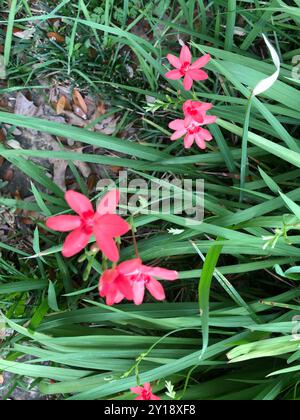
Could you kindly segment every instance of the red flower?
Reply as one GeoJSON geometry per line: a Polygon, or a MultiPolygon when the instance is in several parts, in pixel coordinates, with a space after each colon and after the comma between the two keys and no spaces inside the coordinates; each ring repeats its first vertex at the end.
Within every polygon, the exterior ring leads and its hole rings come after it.
{"type": "Polygon", "coordinates": [[[50,229],[61,232],[67,232],[72,231],[67,237],[64,243],[62,253],[66,257],[72,257],[81,251],[87,246],[92,235],[94,234],[99,248],[107,258],[114,262],[119,261],[119,251],[115,243],[114,239],[127,233],[130,227],[120,216],[114,214],[120,199],[120,193],[116,190],[110,192],[104,196],[95,212],[91,203],[88,198],[81,194],[71,190],[66,192],[65,199],[71,208],[79,216],[65,215],[52,217],[47,220],[46,225],[50,229]]]}
{"type": "Polygon", "coordinates": [[[102,298],[106,297],[106,304],[109,306],[119,303],[125,298],[129,300],[133,300],[132,286],[129,280],[119,272],[118,267],[105,271],[101,277],[99,283],[99,293],[102,298]]]}
{"type": "Polygon", "coordinates": [[[144,298],[145,288],[151,293],[154,298],[161,301],[165,299],[165,293],[163,287],[155,278],[159,278],[172,281],[178,279],[178,272],[156,267],[150,267],[143,265],[141,259],[134,259],[122,263],[114,269],[105,272],[100,279],[99,287],[100,297],[106,297],[106,303],[110,306],[121,301],[125,298],[129,300],[133,300],[136,305],[142,304],[144,298]]]}
{"type": "Polygon", "coordinates": [[[190,116],[186,116],[184,120],[178,119],[173,121],[169,124],[169,128],[176,131],[171,137],[172,141],[176,140],[184,136],[184,147],[187,149],[191,148],[195,140],[200,149],[206,149],[206,141],[211,141],[213,137],[210,132],[206,129],[202,128],[203,125],[210,124],[214,123],[216,120],[216,116],[208,116],[203,113],[202,116],[199,113],[198,120],[203,118],[202,123],[196,121],[190,116]]]}
{"type": "Polygon", "coordinates": [[[146,382],[143,386],[139,386],[131,388],[131,392],[138,395],[139,396],[134,399],[136,400],[159,400],[161,399],[157,396],[153,394],[152,389],[150,383],[146,382]]]}
{"type": "Polygon", "coordinates": [[[204,122],[206,111],[207,111],[213,108],[213,106],[211,103],[207,103],[190,100],[187,100],[183,105],[183,110],[185,117],[190,117],[195,121],[199,123],[203,124],[204,122]]]}
{"type": "Polygon", "coordinates": [[[167,58],[171,65],[175,66],[175,70],[172,70],[165,74],[165,77],[172,80],[178,80],[184,77],[183,83],[184,89],[188,91],[192,89],[193,81],[200,81],[208,79],[207,73],[200,69],[208,63],[211,57],[207,54],[198,59],[192,64],[192,57],[191,52],[188,46],[184,45],[181,50],[180,56],[179,58],[171,54],[167,54],[167,58]]]}

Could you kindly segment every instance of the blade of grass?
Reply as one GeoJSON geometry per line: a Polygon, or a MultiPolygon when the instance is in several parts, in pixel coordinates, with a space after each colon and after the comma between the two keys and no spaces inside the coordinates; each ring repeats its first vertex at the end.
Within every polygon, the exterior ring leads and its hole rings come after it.
{"type": "Polygon", "coordinates": [[[225,44],[224,46],[225,50],[231,51],[233,46],[234,34],[236,18],[236,11],[237,7],[236,0],[228,0],[227,15],[226,29],[225,40],[225,44]]]}
{"type": "Polygon", "coordinates": [[[4,49],[4,64],[7,68],[10,62],[10,58],[13,40],[13,31],[15,18],[17,11],[17,7],[18,1],[16,0],[12,0],[11,2],[8,20],[7,27],[5,42],[4,49]]]}
{"type": "Polygon", "coordinates": [[[205,259],[201,276],[199,283],[198,290],[199,307],[202,324],[203,346],[201,356],[202,359],[207,350],[209,342],[209,310],[210,290],[212,282],[214,272],[220,256],[223,246],[215,245],[210,248],[205,259]]]}

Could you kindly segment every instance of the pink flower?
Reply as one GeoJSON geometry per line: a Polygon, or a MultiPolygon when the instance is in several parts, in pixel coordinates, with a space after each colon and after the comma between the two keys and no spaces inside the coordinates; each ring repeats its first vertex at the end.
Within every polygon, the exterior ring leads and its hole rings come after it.
{"type": "Polygon", "coordinates": [[[71,190],[66,192],[65,199],[71,208],[78,216],[68,215],[64,215],[51,217],[47,220],[46,225],[50,229],[61,232],[68,232],[72,231],[67,237],[64,243],[62,253],[66,257],[72,257],[81,251],[87,246],[92,235],[94,234],[99,248],[107,258],[114,262],[119,261],[119,252],[114,239],[127,233],[130,227],[120,216],[114,214],[120,199],[120,193],[116,190],[110,192],[104,196],[95,212],[91,203],[88,198],[81,194],[71,190]]]}
{"type": "Polygon", "coordinates": [[[206,129],[202,128],[203,125],[210,124],[214,123],[216,120],[216,116],[208,116],[203,113],[203,119],[202,123],[196,121],[190,116],[186,116],[185,119],[178,119],[173,121],[169,124],[169,128],[175,131],[171,137],[172,141],[176,140],[184,136],[184,147],[187,149],[191,148],[195,141],[200,149],[206,149],[206,141],[211,141],[213,137],[210,132],[206,129]]]}
{"type": "Polygon", "coordinates": [[[146,383],[142,386],[139,386],[131,388],[131,392],[138,395],[139,396],[134,399],[136,400],[159,400],[161,399],[157,396],[153,394],[152,389],[150,383],[146,383]]]}
{"type": "Polygon", "coordinates": [[[125,298],[129,300],[133,300],[132,286],[129,280],[119,272],[118,267],[110,270],[106,270],[101,277],[99,283],[99,293],[102,298],[106,297],[106,304],[109,306],[119,303],[125,298]]]}
{"type": "Polygon", "coordinates": [[[195,121],[199,123],[203,123],[205,118],[206,111],[207,111],[213,108],[213,106],[211,103],[207,103],[190,100],[187,100],[183,105],[183,110],[185,117],[190,117],[195,121]]]}
{"type": "MultiPolygon", "coordinates": [[[[118,268],[119,271],[124,277],[130,281],[133,295],[133,300],[136,305],[142,304],[144,297],[145,291],[145,287],[149,291],[154,298],[160,301],[165,299],[165,294],[164,290],[162,286],[155,278],[159,278],[172,281],[178,279],[178,272],[156,267],[150,267],[142,264],[141,259],[135,259],[120,264],[118,268]]],[[[125,292],[124,288],[122,292],[125,292]]]]}
{"type": "Polygon", "coordinates": [[[159,278],[171,281],[178,279],[178,273],[175,271],[165,269],[157,267],[150,267],[143,265],[141,259],[134,259],[122,263],[112,270],[108,270],[101,276],[99,284],[100,297],[106,297],[106,303],[110,306],[121,301],[125,298],[129,300],[133,300],[136,305],[142,304],[145,292],[145,287],[151,293],[154,298],[160,301],[165,299],[165,293],[163,287],[155,278],[159,278]]]}
{"type": "Polygon", "coordinates": [[[184,45],[181,50],[180,56],[179,58],[169,53],[167,56],[169,63],[175,67],[175,70],[172,70],[165,74],[165,77],[172,80],[178,80],[184,77],[183,83],[184,89],[188,91],[192,89],[193,81],[202,81],[208,79],[207,73],[200,69],[208,63],[211,57],[207,54],[198,59],[192,64],[192,57],[191,52],[188,46],[184,45]]]}

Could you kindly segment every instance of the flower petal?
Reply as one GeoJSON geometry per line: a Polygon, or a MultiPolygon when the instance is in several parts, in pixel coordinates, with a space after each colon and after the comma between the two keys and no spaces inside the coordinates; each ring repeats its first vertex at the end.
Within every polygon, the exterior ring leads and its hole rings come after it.
{"type": "Polygon", "coordinates": [[[189,134],[185,136],[184,141],[184,146],[186,149],[190,149],[191,148],[193,144],[195,139],[195,135],[194,134],[190,134],[189,136],[189,134]]]}
{"type": "Polygon", "coordinates": [[[91,235],[87,234],[82,228],[77,228],[77,229],[70,233],[67,237],[63,245],[62,253],[64,257],[71,257],[82,251],[88,244],[90,239],[91,235]]]}
{"type": "Polygon", "coordinates": [[[131,275],[138,272],[141,269],[142,263],[141,259],[137,258],[135,259],[129,260],[121,263],[118,267],[119,274],[120,273],[126,275],[131,275]]]}
{"type": "Polygon", "coordinates": [[[204,129],[202,129],[200,133],[199,132],[200,137],[206,141],[211,141],[213,138],[211,134],[208,130],[204,129]]]}
{"type": "Polygon", "coordinates": [[[189,75],[193,80],[197,81],[201,81],[209,79],[208,78],[208,74],[204,71],[199,69],[191,70],[192,69],[188,70],[187,75],[189,75]]]}
{"type": "Polygon", "coordinates": [[[177,119],[172,121],[169,123],[169,128],[173,130],[185,130],[185,120],[181,119],[177,119]]]}
{"type": "Polygon", "coordinates": [[[111,289],[109,293],[106,296],[106,305],[111,306],[112,306],[121,302],[124,298],[123,294],[117,289],[111,289]]]}
{"type": "Polygon", "coordinates": [[[125,276],[119,275],[115,282],[118,289],[125,297],[128,300],[133,300],[132,282],[125,276]]]}
{"type": "Polygon", "coordinates": [[[192,57],[191,52],[188,46],[186,45],[184,45],[181,50],[180,57],[181,64],[187,63],[191,63],[192,57]]]}
{"type": "Polygon", "coordinates": [[[50,217],[46,222],[46,226],[51,229],[55,231],[64,232],[68,232],[76,229],[80,227],[82,222],[79,216],[65,215],[60,215],[62,216],[58,216],[50,217]]]}
{"type": "Polygon", "coordinates": [[[185,76],[183,81],[183,85],[185,90],[190,91],[192,87],[193,83],[193,79],[191,77],[189,73],[191,72],[187,72],[185,76]]]}
{"type": "Polygon", "coordinates": [[[150,382],[146,382],[144,385],[144,389],[148,392],[152,392],[152,390],[150,382]]]}
{"type": "Polygon", "coordinates": [[[136,305],[139,305],[143,303],[145,290],[145,286],[143,281],[134,281],[133,284],[132,288],[133,294],[133,300],[136,305]]]}
{"type": "Polygon", "coordinates": [[[105,271],[100,278],[99,283],[99,292],[101,297],[105,297],[106,293],[108,292],[111,285],[116,279],[118,275],[118,271],[115,269],[111,269],[105,271]]]}
{"type": "Polygon", "coordinates": [[[196,108],[195,103],[195,101],[189,100],[188,100],[184,102],[183,107],[183,111],[185,116],[187,116],[191,115],[191,111],[195,109],[196,108]]]}
{"type": "Polygon", "coordinates": [[[97,208],[97,214],[102,215],[115,213],[115,212],[120,200],[120,192],[117,190],[112,190],[105,195],[100,202],[97,208]]]}
{"type": "Polygon", "coordinates": [[[199,69],[203,67],[209,62],[211,58],[210,54],[206,54],[195,61],[190,67],[190,69],[194,70],[195,69],[199,69]]]}
{"type": "Polygon", "coordinates": [[[146,287],[153,297],[157,300],[161,301],[165,299],[165,293],[163,287],[158,281],[153,278],[146,284],[146,287]]]}
{"type": "Polygon", "coordinates": [[[147,274],[149,274],[151,276],[162,279],[167,280],[173,281],[178,279],[179,275],[177,271],[171,270],[166,269],[158,267],[147,267],[148,269],[147,274]]]}
{"type": "Polygon", "coordinates": [[[193,116],[194,121],[197,122],[202,125],[204,121],[205,116],[205,112],[203,112],[199,111],[196,115],[193,116]]]}
{"type": "Polygon", "coordinates": [[[179,131],[175,131],[171,137],[170,139],[173,141],[174,141],[182,137],[186,134],[187,131],[186,130],[183,130],[179,131]]]}
{"type": "Polygon", "coordinates": [[[139,394],[138,395],[142,393],[143,391],[143,387],[139,386],[135,387],[130,388],[130,391],[135,394],[139,394]]]}
{"type": "Polygon", "coordinates": [[[118,262],[119,260],[119,251],[117,246],[115,242],[112,237],[103,235],[101,230],[96,230],[94,231],[98,247],[102,252],[110,261],[114,262],[118,262]]]}
{"type": "Polygon", "coordinates": [[[82,194],[72,190],[70,190],[65,193],[65,199],[72,210],[73,210],[80,216],[81,216],[85,213],[95,212],[92,205],[88,198],[82,194]]]}
{"type": "Polygon", "coordinates": [[[198,134],[197,133],[195,140],[196,140],[196,144],[197,144],[199,148],[203,150],[206,149],[206,144],[204,139],[198,134]]]}
{"type": "Polygon", "coordinates": [[[130,229],[130,225],[124,220],[120,216],[111,214],[107,214],[95,219],[94,226],[94,231],[95,235],[99,235],[106,236],[113,238],[119,237],[127,233],[130,229]]]}
{"type": "Polygon", "coordinates": [[[209,103],[187,100],[183,105],[183,110],[185,115],[191,115],[192,110],[193,111],[201,112],[209,110],[213,107],[213,104],[209,103]]]}
{"type": "Polygon", "coordinates": [[[199,108],[201,111],[205,111],[209,110],[213,108],[213,104],[211,103],[201,102],[203,103],[199,103],[199,108]]]}
{"type": "Polygon", "coordinates": [[[216,116],[205,116],[204,119],[203,124],[205,125],[212,124],[216,122],[217,118],[216,116]]]}
{"type": "Polygon", "coordinates": [[[106,297],[106,303],[108,306],[112,306],[113,304],[121,302],[124,298],[124,296],[120,290],[119,291],[118,285],[116,281],[119,275],[118,270],[116,269],[109,269],[111,270],[106,270],[101,277],[99,283],[99,293],[101,297],[106,297]]]}
{"type": "Polygon", "coordinates": [[[173,80],[177,80],[181,79],[182,75],[182,73],[178,70],[172,70],[168,72],[165,75],[166,78],[173,80]]]}
{"type": "Polygon", "coordinates": [[[192,116],[189,115],[185,117],[184,122],[185,127],[188,129],[191,124],[192,124],[194,120],[192,116]]]}
{"type": "Polygon", "coordinates": [[[174,66],[176,69],[180,69],[181,67],[181,62],[179,58],[174,55],[170,54],[169,55],[168,53],[167,58],[170,64],[174,66]]]}

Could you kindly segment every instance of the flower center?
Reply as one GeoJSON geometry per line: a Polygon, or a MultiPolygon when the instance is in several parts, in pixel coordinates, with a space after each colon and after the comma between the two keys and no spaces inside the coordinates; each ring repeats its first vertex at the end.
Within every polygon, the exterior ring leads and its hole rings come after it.
{"type": "Polygon", "coordinates": [[[187,128],[188,133],[191,134],[196,134],[200,132],[202,130],[201,125],[202,124],[195,122],[197,121],[192,121],[187,128]]]}
{"type": "Polygon", "coordinates": [[[151,400],[151,393],[149,391],[143,390],[142,392],[142,396],[144,400],[151,400]]]}
{"type": "Polygon", "coordinates": [[[151,278],[150,276],[140,272],[139,272],[135,274],[132,274],[128,277],[130,277],[130,280],[135,281],[143,282],[145,284],[150,283],[148,282],[152,279],[151,278]]]}
{"type": "Polygon", "coordinates": [[[200,121],[197,122],[203,122],[204,120],[203,116],[200,111],[196,108],[191,106],[187,108],[187,112],[190,116],[195,117],[197,117],[200,121]]]}
{"type": "Polygon", "coordinates": [[[185,73],[189,70],[190,66],[190,63],[188,62],[184,62],[181,67],[180,70],[181,74],[184,75],[185,75],[185,73]]]}
{"type": "Polygon", "coordinates": [[[85,233],[90,235],[93,233],[94,219],[94,213],[92,212],[87,212],[83,214],[82,214],[81,218],[82,224],[82,228],[85,232],[85,233]]]}
{"type": "Polygon", "coordinates": [[[192,107],[188,107],[187,111],[188,111],[189,114],[194,116],[197,115],[198,111],[194,108],[192,107]]]}

